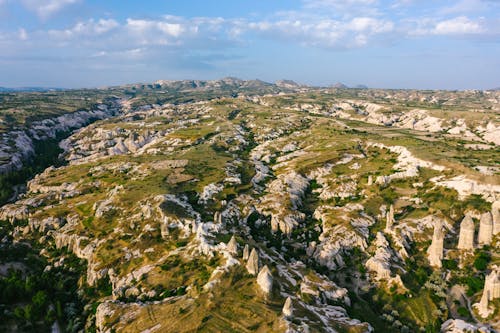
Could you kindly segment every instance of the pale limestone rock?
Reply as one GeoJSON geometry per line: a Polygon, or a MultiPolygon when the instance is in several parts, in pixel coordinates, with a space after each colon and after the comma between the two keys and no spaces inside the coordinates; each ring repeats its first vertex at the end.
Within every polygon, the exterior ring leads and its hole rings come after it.
{"type": "Polygon", "coordinates": [[[392,227],[394,223],[394,207],[391,203],[389,210],[386,215],[386,226],[385,230],[388,231],[392,230],[392,227]]]}
{"type": "Polygon", "coordinates": [[[430,246],[427,251],[428,253],[428,258],[431,266],[439,268],[442,267],[443,251],[444,236],[443,229],[443,224],[441,220],[437,220],[439,221],[435,224],[432,242],[430,246]]]}
{"type": "Polygon", "coordinates": [[[287,318],[291,317],[293,313],[293,306],[292,301],[290,297],[287,297],[287,298],[284,304],[282,311],[283,315],[287,318]]]}
{"type": "Polygon", "coordinates": [[[227,245],[227,251],[230,253],[234,255],[237,255],[238,251],[238,245],[235,236],[233,235],[227,245]]]}
{"type": "Polygon", "coordinates": [[[257,277],[257,282],[262,291],[268,296],[271,294],[273,285],[273,278],[271,273],[267,265],[265,265],[260,271],[257,277]]]}
{"type": "Polygon", "coordinates": [[[108,332],[106,329],[106,325],[110,317],[114,315],[115,311],[113,308],[113,304],[109,302],[104,302],[100,304],[99,305],[96,310],[96,327],[99,333],[100,332],[108,332]]]}
{"type": "Polygon", "coordinates": [[[491,210],[493,221],[493,236],[498,235],[496,234],[500,233],[500,201],[495,201],[492,205],[492,212],[491,210]]]}
{"type": "Polygon", "coordinates": [[[449,319],[442,324],[441,329],[441,333],[489,333],[493,332],[486,326],[482,326],[479,324],[472,324],[464,321],[460,319],[449,319]]]}
{"type": "Polygon", "coordinates": [[[246,267],[249,273],[256,276],[259,271],[259,257],[257,252],[255,248],[253,248],[250,254],[246,267]]]}
{"type": "Polygon", "coordinates": [[[472,250],[474,247],[474,236],[475,230],[474,223],[471,216],[468,214],[466,214],[460,225],[460,231],[458,244],[457,248],[464,250],[472,250]]]}
{"type": "Polygon", "coordinates": [[[222,216],[220,212],[215,212],[214,217],[214,223],[219,224],[223,223],[222,222],[222,216]]]}
{"type": "Polygon", "coordinates": [[[478,238],[478,244],[481,245],[487,245],[491,244],[493,232],[493,221],[492,216],[490,212],[488,212],[481,215],[480,222],[478,238]]]}
{"type": "Polygon", "coordinates": [[[367,186],[372,186],[373,184],[373,179],[372,175],[369,175],[368,178],[367,182],[367,186]]]}
{"type": "Polygon", "coordinates": [[[376,243],[377,249],[375,255],[368,260],[365,265],[368,270],[376,273],[376,279],[379,280],[385,279],[385,280],[389,279],[391,274],[390,265],[391,254],[389,244],[384,236],[381,232],[378,232],[376,236],[376,243]]]}
{"type": "Polygon", "coordinates": [[[243,250],[243,260],[248,260],[249,258],[249,248],[248,244],[245,244],[245,246],[243,250]]]}
{"type": "Polygon", "coordinates": [[[493,270],[490,274],[486,276],[485,281],[483,292],[480,303],[473,304],[478,311],[481,317],[485,318],[492,314],[495,311],[489,307],[489,301],[495,299],[500,298],[500,267],[494,265],[493,270]]]}

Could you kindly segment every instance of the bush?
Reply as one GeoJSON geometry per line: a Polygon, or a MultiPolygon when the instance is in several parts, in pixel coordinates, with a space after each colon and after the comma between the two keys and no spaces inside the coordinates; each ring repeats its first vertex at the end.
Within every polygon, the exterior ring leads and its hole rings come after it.
{"type": "Polygon", "coordinates": [[[458,314],[463,317],[469,317],[469,311],[464,307],[459,307],[457,310],[458,314]]]}
{"type": "Polygon", "coordinates": [[[452,270],[456,270],[458,267],[458,262],[455,260],[445,260],[447,259],[443,260],[443,267],[446,269],[452,270]]]}
{"type": "Polygon", "coordinates": [[[484,283],[484,279],[482,279],[476,276],[471,276],[473,277],[467,277],[466,279],[466,283],[468,287],[467,293],[468,297],[473,295],[482,289],[483,289],[484,283]]]}
{"type": "Polygon", "coordinates": [[[491,261],[491,256],[488,252],[482,251],[477,254],[473,264],[476,269],[480,271],[482,271],[486,270],[487,267],[489,262],[491,261]]]}

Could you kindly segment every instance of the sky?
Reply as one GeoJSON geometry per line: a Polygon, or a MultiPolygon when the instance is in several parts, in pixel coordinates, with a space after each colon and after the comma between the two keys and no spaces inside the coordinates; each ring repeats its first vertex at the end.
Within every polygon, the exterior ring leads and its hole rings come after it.
{"type": "Polygon", "coordinates": [[[454,89],[488,89],[500,87],[500,0],[262,0],[147,0],[0,0],[0,86],[9,87],[39,86],[68,88],[95,87],[161,80],[200,79],[214,79],[230,76],[246,79],[259,79],[271,82],[281,79],[290,79],[303,84],[327,86],[339,82],[352,86],[361,84],[376,88],[454,89]]]}

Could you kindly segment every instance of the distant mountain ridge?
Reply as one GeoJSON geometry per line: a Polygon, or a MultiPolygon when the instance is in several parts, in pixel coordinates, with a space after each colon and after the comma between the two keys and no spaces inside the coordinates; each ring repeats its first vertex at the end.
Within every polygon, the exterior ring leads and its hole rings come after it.
{"type": "Polygon", "coordinates": [[[66,90],[62,88],[48,87],[16,87],[12,88],[6,87],[0,87],[0,92],[42,92],[53,91],[57,91],[66,90]]]}

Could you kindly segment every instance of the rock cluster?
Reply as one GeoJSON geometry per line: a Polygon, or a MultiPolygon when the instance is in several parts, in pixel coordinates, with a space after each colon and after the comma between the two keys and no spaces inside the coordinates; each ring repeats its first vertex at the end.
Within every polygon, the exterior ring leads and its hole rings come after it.
{"type": "Polygon", "coordinates": [[[365,265],[368,270],[376,273],[376,280],[389,279],[391,274],[390,266],[390,262],[391,254],[389,250],[389,244],[384,236],[381,232],[378,232],[376,236],[376,243],[377,249],[375,255],[368,260],[367,260],[365,265]]]}
{"type": "Polygon", "coordinates": [[[490,333],[492,332],[488,327],[476,324],[468,323],[460,319],[449,319],[441,325],[441,332],[444,333],[490,333]]]}

